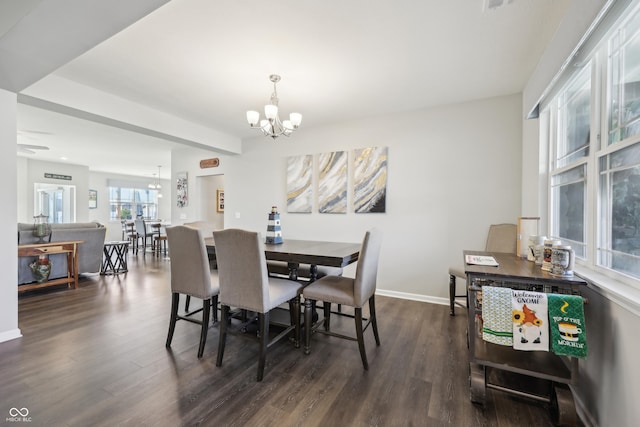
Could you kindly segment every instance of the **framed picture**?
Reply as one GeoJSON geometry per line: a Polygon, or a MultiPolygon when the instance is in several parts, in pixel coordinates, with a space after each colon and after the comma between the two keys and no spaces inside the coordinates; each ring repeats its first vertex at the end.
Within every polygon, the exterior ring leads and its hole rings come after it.
{"type": "Polygon", "coordinates": [[[89,209],[96,209],[97,207],[97,191],[95,190],[89,190],[89,209]]]}
{"type": "Polygon", "coordinates": [[[177,207],[186,207],[188,204],[188,177],[187,172],[179,172],[177,175],[177,182],[176,186],[177,194],[177,207]]]}
{"type": "Polygon", "coordinates": [[[216,211],[219,212],[224,212],[224,190],[218,188],[217,193],[217,199],[216,211]]]}

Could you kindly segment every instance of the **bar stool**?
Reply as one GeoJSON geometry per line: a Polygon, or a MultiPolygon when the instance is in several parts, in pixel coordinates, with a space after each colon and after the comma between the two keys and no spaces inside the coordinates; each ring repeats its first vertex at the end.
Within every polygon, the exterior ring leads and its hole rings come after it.
{"type": "Polygon", "coordinates": [[[159,256],[161,251],[161,249],[166,257],[167,251],[167,236],[165,235],[157,235],[155,236],[154,237],[154,244],[153,248],[155,252],[156,255],[159,256]]]}

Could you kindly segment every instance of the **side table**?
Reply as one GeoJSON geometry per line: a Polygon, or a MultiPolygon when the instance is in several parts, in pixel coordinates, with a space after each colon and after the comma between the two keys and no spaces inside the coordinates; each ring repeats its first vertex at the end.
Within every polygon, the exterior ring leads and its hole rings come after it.
{"type": "Polygon", "coordinates": [[[108,241],[104,243],[103,254],[103,259],[100,272],[101,275],[126,273],[128,271],[127,260],[129,241],[108,241]]]}
{"type": "Polygon", "coordinates": [[[62,284],[66,284],[74,289],[78,287],[78,255],[79,245],[85,241],[61,241],[63,242],[41,243],[18,245],[18,257],[38,257],[42,255],[67,254],[67,277],[48,280],[42,283],[32,283],[17,286],[19,292],[62,284]]]}

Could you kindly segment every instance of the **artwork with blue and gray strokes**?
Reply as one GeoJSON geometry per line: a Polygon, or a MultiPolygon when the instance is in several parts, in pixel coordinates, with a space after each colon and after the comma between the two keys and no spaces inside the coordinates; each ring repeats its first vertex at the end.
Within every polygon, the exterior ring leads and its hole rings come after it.
{"type": "Polygon", "coordinates": [[[387,159],[387,147],[372,147],[354,150],[353,164],[354,166],[354,211],[357,213],[382,213],[386,212],[387,159]]]}
{"type": "Polygon", "coordinates": [[[347,181],[348,177],[347,170],[347,152],[343,151],[317,154],[318,164],[318,191],[319,213],[346,213],[347,209],[347,181]]]}
{"type": "Polygon", "coordinates": [[[311,213],[312,209],[312,155],[303,155],[299,156],[287,157],[287,212],[292,213],[311,213]]]}

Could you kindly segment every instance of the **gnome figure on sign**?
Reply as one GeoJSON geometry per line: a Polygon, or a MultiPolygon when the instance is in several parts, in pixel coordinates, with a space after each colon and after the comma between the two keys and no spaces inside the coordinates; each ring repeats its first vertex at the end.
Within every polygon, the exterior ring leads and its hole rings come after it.
{"type": "Polygon", "coordinates": [[[530,309],[524,303],[522,311],[518,310],[513,310],[513,320],[514,324],[518,325],[517,332],[519,332],[521,343],[527,343],[531,342],[538,345],[541,341],[542,332],[541,328],[543,321],[536,316],[535,312],[530,309]]]}

